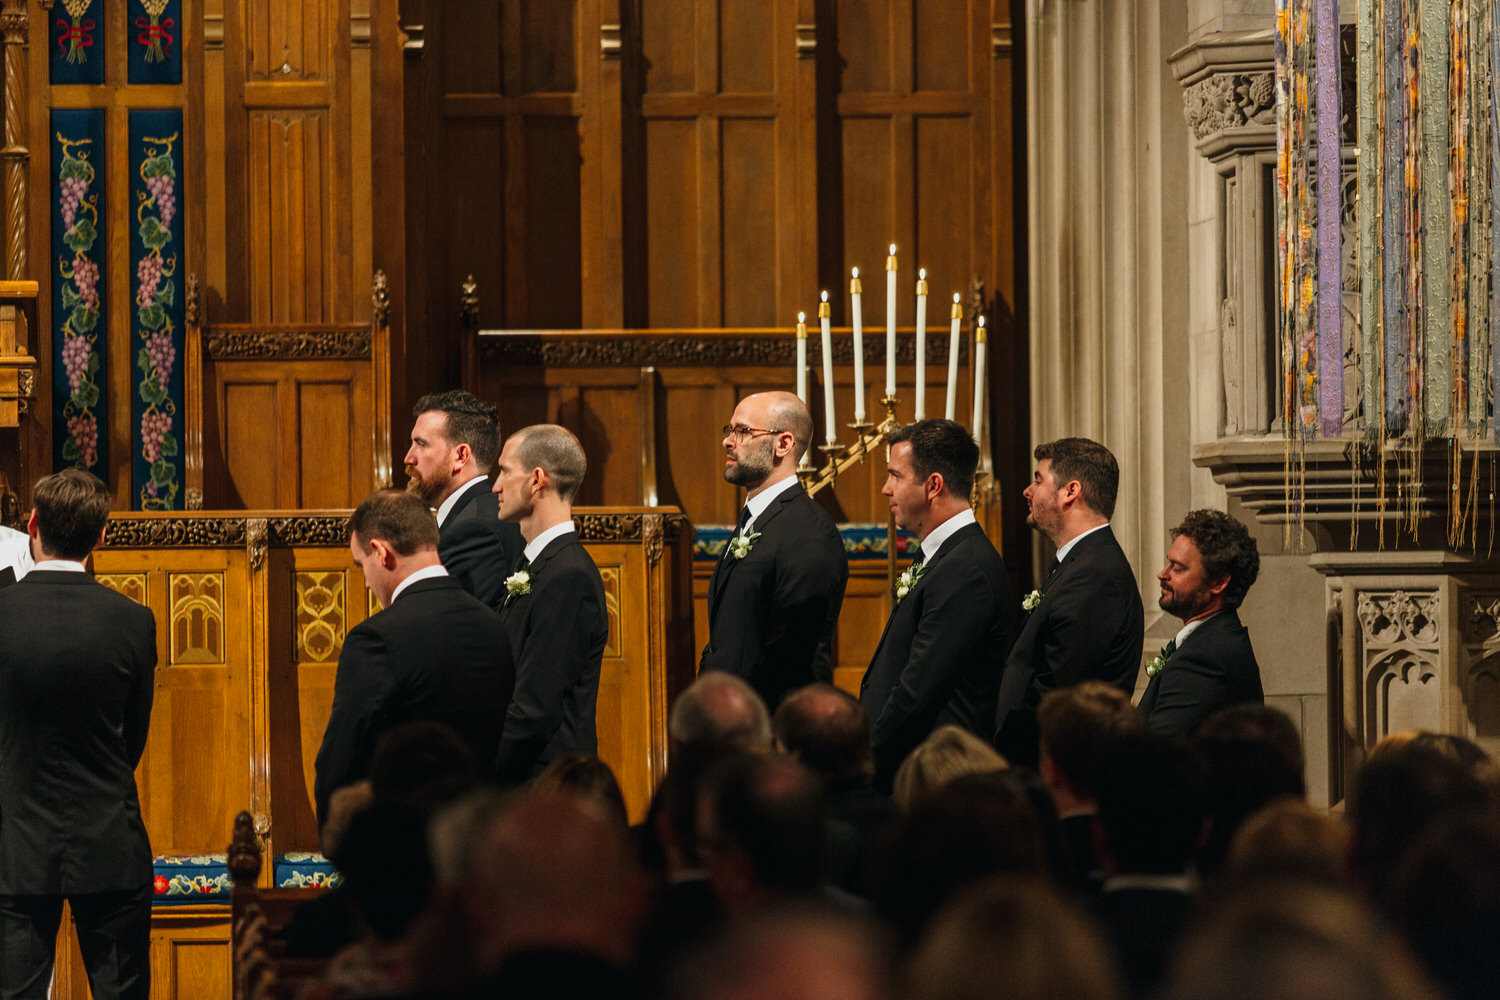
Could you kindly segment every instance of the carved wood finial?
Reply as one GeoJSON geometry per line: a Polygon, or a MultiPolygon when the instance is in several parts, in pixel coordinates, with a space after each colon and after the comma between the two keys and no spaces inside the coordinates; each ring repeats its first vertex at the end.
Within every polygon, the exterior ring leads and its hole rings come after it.
{"type": "Polygon", "coordinates": [[[387,325],[388,321],[390,302],[387,277],[383,269],[377,269],[373,275],[371,300],[373,313],[376,323],[381,326],[387,325]]]}
{"type": "Polygon", "coordinates": [[[479,298],[477,292],[477,284],[472,273],[467,276],[462,285],[462,291],[460,303],[460,313],[466,327],[473,329],[478,327],[479,313],[479,298]]]}
{"type": "Polygon", "coordinates": [[[978,317],[986,312],[987,306],[987,300],[984,279],[977,275],[969,280],[967,306],[967,320],[970,325],[977,324],[978,317]]]}
{"type": "Polygon", "coordinates": [[[186,294],[184,310],[185,321],[188,326],[201,326],[201,319],[198,277],[195,273],[189,273],[186,278],[186,294]]]}
{"type": "Polygon", "coordinates": [[[232,840],[228,848],[227,865],[232,881],[237,884],[253,888],[262,866],[261,848],[255,832],[253,819],[249,811],[241,811],[234,819],[232,840]]]}

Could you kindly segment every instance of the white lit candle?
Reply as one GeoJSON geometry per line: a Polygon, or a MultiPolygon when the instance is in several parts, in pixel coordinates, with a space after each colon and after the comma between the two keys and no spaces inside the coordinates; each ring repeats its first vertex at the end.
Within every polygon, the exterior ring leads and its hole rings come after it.
{"type": "Polygon", "coordinates": [[[862,289],[858,268],[853,267],[850,285],[853,338],[854,390],[856,395],[855,404],[854,422],[858,424],[865,421],[865,401],[866,389],[864,367],[862,304],[862,289]]]}
{"type": "Polygon", "coordinates": [[[886,397],[894,398],[896,393],[896,335],[897,267],[896,246],[891,243],[886,264],[887,277],[886,288],[886,378],[885,393],[886,397]]]}
{"type": "Polygon", "coordinates": [[[831,445],[836,442],[835,413],[833,390],[833,357],[831,335],[831,311],[827,290],[822,292],[818,312],[820,318],[824,385],[825,421],[827,443],[831,445]]]}
{"type": "Polygon", "coordinates": [[[986,345],[985,317],[980,316],[977,323],[973,364],[974,378],[972,433],[976,443],[981,443],[982,433],[982,420],[984,401],[984,376],[986,345]]]}
{"type": "Polygon", "coordinates": [[[948,363],[946,418],[951,421],[956,419],[956,398],[959,358],[960,336],[960,328],[962,316],[959,293],[954,293],[951,315],[950,345],[948,363]]]}
{"type": "Polygon", "coordinates": [[[919,420],[925,419],[925,364],[926,342],[926,317],[928,286],[925,276],[925,269],[919,269],[919,278],[916,285],[917,302],[916,307],[915,378],[915,402],[914,419],[919,420]]]}
{"type": "Polygon", "coordinates": [[[796,393],[805,406],[808,401],[807,341],[807,330],[805,320],[805,312],[799,312],[796,330],[796,393]]]}

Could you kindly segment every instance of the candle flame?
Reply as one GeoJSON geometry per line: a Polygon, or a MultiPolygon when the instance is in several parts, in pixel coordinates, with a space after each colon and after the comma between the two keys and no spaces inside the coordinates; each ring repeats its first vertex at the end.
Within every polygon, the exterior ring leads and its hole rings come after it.
{"type": "Polygon", "coordinates": [[[859,271],[858,267],[852,267],[852,277],[857,279],[859,275],[859,271]]]}
{"type": "Polygon", "coordinates": [[[897,248],[895,244],[890,244],[889,249],[889,254],[893,256],[897,253],[897,248]]]}
{"type": "Polygon", "coordinates": [[[825,302],[829,302],[829,295],[828,291],[824,290],[821,293],[821,301],[825,302]]]}
{"type": "Polygon", "coordinates": [[[985,324],[985,318],[982,314],[978,319],[978,326],[982,328],[985,324]]]}
{"type": "Polygon", "coordinates": [[[953,301],[955,305],[960,304],[960,293],[955,292],[953,296],[953,301]]]}
{"type": "Polygon", "coordinates": [[[925,268],[919,268],[919,279],[925,280],[926,276],[925,268]]]}
{"type": "Polygon", "coordinates": [[[799,311],[798,316],[798,324],[805,324],[805,312],[799,311]]]}

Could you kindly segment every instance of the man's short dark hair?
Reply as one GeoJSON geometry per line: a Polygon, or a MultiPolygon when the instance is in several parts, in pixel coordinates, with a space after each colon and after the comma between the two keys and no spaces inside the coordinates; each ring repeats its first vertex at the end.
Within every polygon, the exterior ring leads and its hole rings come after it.
{"type": "Polygon", "coordinates": [[[1223,511],[1212,509],[1200,509],[1189,512],[1178,526],[1170,531],[1173,538],[1186,537],[1193,541],[1202,557],[1206,582],[1228,576],[1229,583],[1222,595],[1225,608],[1237,609],[1257,577],[1260,563],[1257,544],[1243,524],[1223,511]]]}
{"type": "Polygon", "coordinates": [[[66,469],[41,478],[33,487],[33,503],[37,517],[41,545],[47,554],[66,560],[83,561],[98,543],[110,513],[111,497],[107,486],[96,476],[80,469],[66,469]]]}
{"type": "Polygon", "coordinates": [[[439,541],[438,525],[432,511],[420,497],[403,490],[388,488],[376,491],[365,498],[350,516],[348,527],[351,537],[355,538],[364,552],[369,552],[374,539],[383,540],[400,556],[410,556],[422,549],[437,548],[439,541]]]}
{"type": "Polygon", "coordinates": [[[901,427],[889,435],[888,443],[891,447],[904,442],[910,444],[913,469],[918,478],[924,480],[934,472],[940,474],[949,494],[968,503],[979,459],[979,449],[970,432],[957,422],[943,419],[927,419],[901,427]]]}
{"type": "Polygon", "coordinates": [[[497,406],[481,400],[465,390],[450,390],[444,392],[425,395],[419,399],[413,409],[414,417],[427,412],[437,411],[445,414],[447,426],[445,435],[450,445],[467,444],[473,454],[476,467],[486,473],[493,468],[500,453],[501,442],[497,406]]]}
{"type": "Polygon", "coordinates": [[[1050,460],[1052,464],[1051,471],[1059,487],[1076,479],[1082,488],[1082,499],[1089,508],[1107,519],[1112,516],[1118,492],[1119,468],[1114,455],[1103,445],[1086,438],[1070,437],[1038,445],[1033,452],[1037,461],[1050,460]]]}
{"type": "Polygon", "coordinates": [[[1206,772],[1206,803],[1211,824],[1208,838],[1199,854],[1199,871],[1211,875],[1221,867],[1228,854],[1235,833],[1256,812],[1280,797],[1306,798],[1304,754],[1300,734],[1295,724],[1286,714],[1268,705],[1247,703],[1219,710],[1202,722],[1191,740],[1206,772]]]}
{"type": "Polygon", "coordinates": [[[791,692],[777,709],[772,722],[773,733],[781,748],[828,783],[830,787],[861,785],[873,778],[875,770],[868,715],[861,702],[832,684],[818,683],[791,692]]]}
{"type": "Polygon", "coordinates": [[[1120,874],[1180,874],[1189,868],[1199,843],[1205,815],[1205,780],[1198,758],[1184,741],[1148,731],[1122,737],[1100,766],[1097,791],[1099,821],[1120,874]]]}
{"type": "Polygon", "coordinates": [[[799,763],[782,755],[742,754],[723,759],[707,777],[707,794],[712,806],[713,827],[709,846],[719,851],[742,850],[757,885],[783,892],[810,892],[816,888],[821,874],[825,832],[825,803],[821,783],[799,763]]]}
{"type": "Polygon", "coordinates": [[[1073,794],[1088,799],[1095,798],[1098,770],[1113,744],[1123,735],[1142,731],[1145,727],[1144,718],[1125,693],[1105,682],[1093,680],[1047,693],[1040,703],[1037,714],[1041,748],[1053,763],[1073,794]]]}
{"type": "Polygon", "coordinates": [[[527,473],[539,467],[546,472],[561,500],[571,503],[584,479],[587,467],[586,455],[578,438],[570,431],[560,425],[542,424],[524,428],[513,435],[517,440],[517,459],[527,473]]]}

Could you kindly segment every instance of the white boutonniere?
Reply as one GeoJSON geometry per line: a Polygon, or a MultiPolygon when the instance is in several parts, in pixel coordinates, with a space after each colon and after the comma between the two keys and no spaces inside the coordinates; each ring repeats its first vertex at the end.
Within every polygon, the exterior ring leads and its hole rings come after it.
{"type": "Polygon", "coordinates": [[[507,577],[504,582],[508,595],[512,597],[528,595],[531,591],[531,577],[529,571],[523,569],[516,572],[507,577]]]}
{"type": "Polygon", "coordinates": [[[1148,678],[1154,678],[1163,670],[1174,652],[1174,643],[1170,643],[1163,647],[1156,657],[1147,663],[1145,670],[1148,678]]]}
{"type": "Polygon", "coordinates": [[[925,563],[918,563],[911,566],[898,577],[896,585],[896,599],[898,603],[906,597],[921,577],[925,569],[925,563]]]}
{"type": "Polygon", "coordinates": [[[1024,611],[1030,612],[1036,609],[1039,605],[1044,595],[1042,591],[1038,589],[1033,589],[1023,598],[1022,605],[1024,611]]]}
{"type": "Polygon", "coordinates": [[[735,559],[743,559],[751,550],[757,540],[761,537],[761,533],[751,530],[748,524],[745,530],[731,538],[729,542],[730,555],[735,559]]]}

